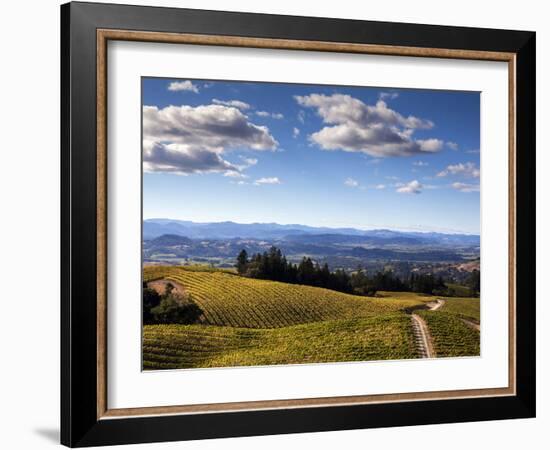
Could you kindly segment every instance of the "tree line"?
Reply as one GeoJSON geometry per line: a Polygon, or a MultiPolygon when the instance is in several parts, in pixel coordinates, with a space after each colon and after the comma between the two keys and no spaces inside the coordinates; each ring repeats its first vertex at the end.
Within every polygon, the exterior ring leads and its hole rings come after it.
{"type": "MultiPolygon", "coordinates": [[[[350,275],[340,268],[331,273],[327,263],[320,265],[308,257],[304,257],[297,265],[287,260],[279,248],[271,247],[269,251],[254,254],[250,257],[244,248],[237,257],[236,268],[239,274],[247,277],[320,287],[358,295],[374,296],[377,291],[405,291],[438,295],[444,295],[448,294],[448,289],[442,277],[431,274],[419,274],[413,273],[406,279],[402,280],[391,271],[379,272],[371,275],[365,270],[360,267],[350,275]]],[[[477,272],[477,286],[474,278],[471,288],[473,295],[479,292],[479,272],[477,272]]]]}

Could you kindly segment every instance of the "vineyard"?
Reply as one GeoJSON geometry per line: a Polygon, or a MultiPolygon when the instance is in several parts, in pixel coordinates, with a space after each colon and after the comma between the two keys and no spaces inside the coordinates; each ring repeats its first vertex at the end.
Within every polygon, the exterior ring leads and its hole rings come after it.
{"type": "Polygon", "coordinates": [[[376,297],[356,296],[322,288],[242,277],[230,270],[221,270],[200,266],[146,266],[144,270],[144,282],[169,282],[176,286],[177,291],[187,293],[202,311],[197,323],[190,325],[177,324],[145,325],[143,329],[143,369],[148,370],[330,362],[408,359],[421,357],[415,344],[410,313],[414,311],[426,321],[437,357],[479,355],[479,333],[465,322],[466,319],[479,324],[479,299],[467,298],[446,298],[443,307],[436,311],[424,310],[426,304],[434,301],[434,296],[405,292],[378,292],[376,297]]]}
{"type": "Polygon", "coordinates": [[[145,327],[143,343],[143,364],[145,369],[164,369],[206,367],[218,367],[329,362],[344,361],[359,361],[415,358],[410,322],[410,318],[403,314],[394,313],[370,318],[320,322],[274,329],[248,329],[229,327],[194,325],[149,325],[145,327]]]}
{"type": "Polygon", "coordinates": [[[426,321],[432,338],[433,344],[437,357],[479,356],[480,352],[480,337],[479,332],[468,325],[455,314],[439,311],[419,311],[418,314],[426,321]]]}
{"type": "Polygon", "coordinates": [[[192,295],[194,301],[203,310],[202,324],[246,328],[276,328],[315,322],[373,316],[402,310],[404,308],[422,304],[422,299],[414,295],[410,296],[381,298],[368,298],[346,294],[326,289],[264,280],[251,279],[220,271],[203,272],[180,267],[165,267],[151,266],[144,269],[144,281],[150,281],[161,278],[177,283],[192,295]]]}
{"type": "Polygon", "coordinates": [[[473,320],[478,324],[480,320],[480,298],[447,298],[442,310],[448,313],[454,314],[465,319],[473,320]]]}

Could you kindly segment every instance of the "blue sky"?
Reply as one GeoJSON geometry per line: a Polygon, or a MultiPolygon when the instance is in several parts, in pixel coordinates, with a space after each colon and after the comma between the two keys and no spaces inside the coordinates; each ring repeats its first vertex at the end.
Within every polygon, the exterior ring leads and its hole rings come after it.
{"type": "Polygon", "coordinates": [[[216,221],[297,223],[316,226],[402,229],[411,230],[479,233],[479,145],[480,101],[478,92],[462,92],[335,86],[149,78],[143,78],[143,218],[167,218],[208,222],[216,221]]]}

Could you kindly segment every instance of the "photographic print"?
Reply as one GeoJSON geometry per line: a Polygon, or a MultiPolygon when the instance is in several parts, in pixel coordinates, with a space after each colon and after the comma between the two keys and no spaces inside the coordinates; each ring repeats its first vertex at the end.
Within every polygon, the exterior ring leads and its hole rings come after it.
{"type": "Polygon", "coordinates": [[[142,77],[142,324],[142,370],[156,370],[418,359],[423,358],[473,357],[480,355],[480,92],[302,84],[142,77]]]}

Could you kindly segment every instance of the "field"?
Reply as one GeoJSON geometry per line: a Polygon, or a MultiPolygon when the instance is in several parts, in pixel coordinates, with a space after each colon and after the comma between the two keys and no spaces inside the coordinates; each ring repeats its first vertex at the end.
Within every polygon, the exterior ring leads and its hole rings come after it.
{"type": "Polygon", "coordinates": [[[229,327],[194,325],[150,325],[145,327],[143,346],[144,369],[160,369],[206,367],[217,367],[328,362],[341,361],[356,361],[416,358],[415,350],[412,344],[412,331],[410,325],[410,318],[406,315],[393,313],[370,318],[320,322],[274,329],[252,329],[229,327]]]}
{"type": "Polygon", "coordinates": [[[434,348],[437,357],[479,356],[480,352],[480,347],[479,332],[468,325],[455,314],[449,313],[442,311],[419,311],[418,313],[426,322],[430,331],[434,348]]]}
{"type": "Polygon", "coordinates": [[[369,298],[351,295],[321,288],[245,278],[223,271],[201,271],[179,267],[167,267],[151,266],[144,269],[144,280],[149,281],[161,278],[170,280],[182,286],[191,294],[193,299],[204,312],[202,323],[209,325],[227,326],[245,328],[276,328],[321,321],[369,317],[401,310],[406,307],[421,305],[423,301],[416,295],[382,298],[369,298]]]}
{"type": "Polygon", "coordinates": [[[376,297],[355,296],[321,288],[241,277],[231,270],[222,270],[205,267],[147,266],[144,270],[144,281],[167,280],[177,285],[179,289],[189,294],[202,311],[199,323],[191,325],[145,325],[143,331],[143,367],[147,370],[329,362],[408,359],[420,357],[412,331],[410,312],[414,310],[425,319],[430,330],[438,357],[468,355],[479,354],[479,333],[464,323],[461,316],[479,320],[479,299],[457,298],[447,299],[444,307],[437,311],[415,310],[426,308],[426,303],[435,301],[435,297],[406,292],[379,292],[376,297]]]}
{"type": "Polygon", "coordinates": [[[454,314],[465,319],[474,321],[474,322],[479,324],[480,318],[480,298],[446,298],[445,304],[442,306],[442,311],[452,314],[454,314]]]}
{"type": "Polygon", "coordinates": [[[468,287],[461,285],[453,283],[446,283],[446,285],[450,290],[454,291],[453,295],[455,296],[468,297],[470,294],[470,290],[468,287]]]}

